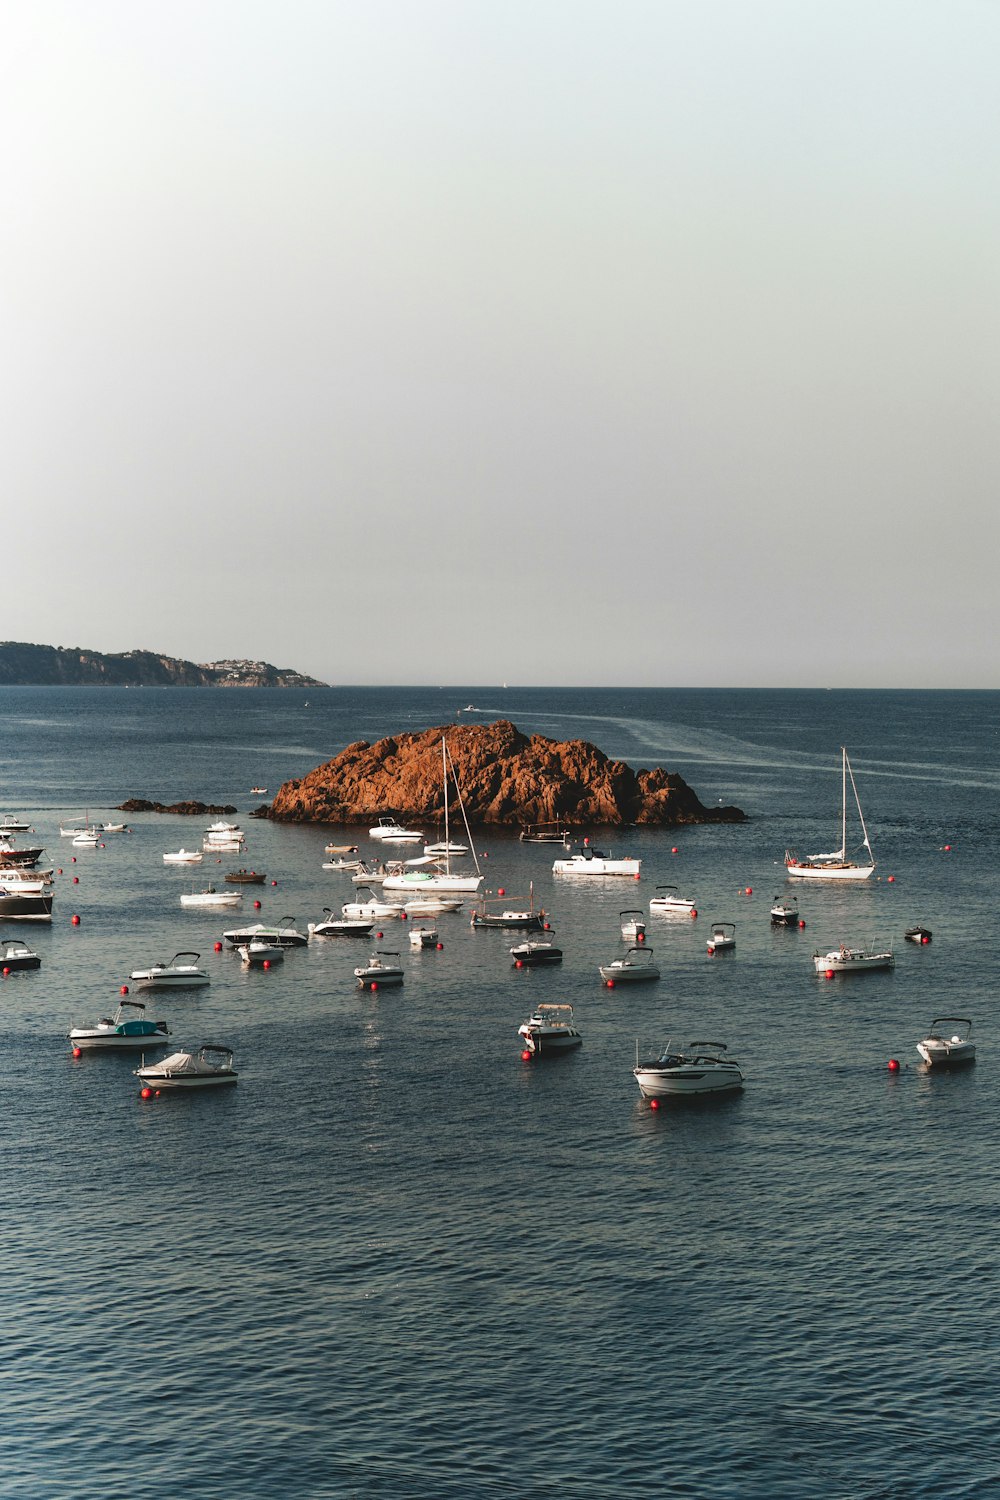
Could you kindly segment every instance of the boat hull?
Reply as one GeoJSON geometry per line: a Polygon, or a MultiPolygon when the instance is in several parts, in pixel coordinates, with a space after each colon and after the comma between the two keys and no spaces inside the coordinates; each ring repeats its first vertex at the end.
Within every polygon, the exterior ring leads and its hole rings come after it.
{"type": "Polygon", "coordinates": [[[917,1051],[928,1066],[938,1068],[967,1066],[976,1060],[976,1047],[974,1043],[950,1043],[930,1039],[926,1039],[917,1045],[917,1051]]]}
{"type": "Polygon", "coordinates": [[[572,858],[564,860],[555,860],[553,864],[553,873],[565,876],[587,878],[612,876],[617,877],[635,877],[640,875],[641,860],[632,858],[605,858],[596,856],[592,858],[572,858]]]}
{"type": "Polygon", "coordinates": [[[805,879],[835,881],[859,881],[867,879],[874,873],[875,865],[861,866],[850,864],[821,864],[798,863],[786,865],[786,874],[788,879],[805,879]]]}
{"type": "Polygon", "coordinates": [[[738,1093],[743,1087],[743,1075],[737,1067],[707,1067],[691,1065],[674,1069],[638,1068],[633,1071],[643,1098],[688,1097],[710,1094],[738,1093]]]}
{"type": "Polygon", "coordinates": [[[599,967],[599,973],[602,980],[607,984],[634,983],[654,981],[660,979],[660,969],[652,965],[629,965],[618,967],[612,964],[599,967]]]}
{"type": "Polygon", "coordinates": [[[574,1050],[582,1045],[582,1036],[576,1031],[562,1032],[536,1031],[521,1027],[518,1034],[522,1039],[527,1050],[538,1056],[549,1056],[574,1050]]]}
{"type": "Polygon", "coordinates": [[[75,1047],[85,1050],[94,1050],[143,1051],[161,1047],[169,1043],[170,1037],[165,1033],[152,1033],[144,1035],[126,1035],[97,1028],[76,1028],[69,1033],[69,1039],[75,1047]]]}
{"type": "Polygon", "coordinates": [[[172,972],[151,970],[135,971],[130,976],[130,982],[138,988],[147,989],[167,989],[204,987],[210,983],[209,976],[203,971],[195,969],[185,973],[178,971],[172,972]]]}
{"type": "Polygon", "coordinates": [[[894,968],[894,957],[891,952],[872,954],[848,951],[847,955],[835,950],[825,954],[813,954],[813,960],[816,973],[836,972],[858,972],[870,970],[885,970],[894,968]]]}
{"type": "Polygon", "coordinates": [[[44,892],[18,893],[0,888],[0,918],[7,921],[32,921],[51,922],[52,914],[53,894],[44,892]]]}

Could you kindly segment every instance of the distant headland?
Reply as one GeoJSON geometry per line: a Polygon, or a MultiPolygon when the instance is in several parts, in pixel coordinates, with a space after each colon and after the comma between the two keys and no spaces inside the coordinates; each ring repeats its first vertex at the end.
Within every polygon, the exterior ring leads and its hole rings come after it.
{"type": "Polygon", "coordinates": [[[0,642],[0,686],[65,686],[244,687],[295,688],[324,686],[316,679],[288,668],[277,668],[267,662],[238,659],[199,664],[144,650],[107,654],[78,647],[53,646],[13,642],[0,642]]]}
{"type": "MultiPolygon", "coordinates": [[[[280,787],[271,805],[255,809],[253,815],[285,822],[363,824],[387,814],[435,826],[443,814],[441,737],[445,737],[469,823],[495,826],[559,821],[578,828],[590,825],[663,827],[689,824],[746,822],[746,813],[733,806],[706,807],[680,776],[660,768],[636,771],[585,741],[558,742],[540,735],[527,736],[505,719],[490,724],[446,726],[350,745],[333,760],[280,787]]],[[[452,788],[452,817],[458,816],[452,788]]]]}

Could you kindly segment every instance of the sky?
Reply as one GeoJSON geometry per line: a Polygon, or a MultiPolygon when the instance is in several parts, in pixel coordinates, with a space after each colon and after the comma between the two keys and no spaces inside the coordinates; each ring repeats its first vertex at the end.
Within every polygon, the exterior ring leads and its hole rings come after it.
{"type": "Polygon", "coordinates": [[[210,0],[35,0],[6,8],[0,57],[0,478],[4,535],[4,638],[112,652],[143,648],[198,661],[251,656],[337,683],[996,687],[1000,340],[1000,131],[996,99],[1000,6],[982,0],[210,0]]]}

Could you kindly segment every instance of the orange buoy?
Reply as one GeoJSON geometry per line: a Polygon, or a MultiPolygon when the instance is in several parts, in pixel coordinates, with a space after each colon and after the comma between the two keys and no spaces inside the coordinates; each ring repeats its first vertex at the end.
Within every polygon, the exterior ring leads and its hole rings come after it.
{"type": "Polygon", "coordinates": [[[223,945],[221,941],[216,941],[214,945],[214,951],[217,953],[222,951],[223,945]]]}
{"type": "Polygon", "coordinates": [[[831,969],[827,969],[825,977],[829,980],[833,980],[835,971],[831,969]]]}
{"type": "Polygon", "coordinates": [[[120,994],[125,995],[129,994],[129,988],[127,984],[122,984],[120,988],[120,994]]]}
{"type": "Polygon", "coordinates": [[[898,1072],[900,1069],[900,1064],[898,1060],[894,1058],[890,1058],[888,1062],[888,1068],[890,1072],[898,1072]]]}
{"type": "Polygon", "coordinates": [[[271,961],[265,958],[262,963],[262,969],[269,970],[271,965],[271,961]]]}
{"type": "Polygon", "coordinates": [[[443,950],[443,945],[444,944],[439,941],[436,945],[436,949],[439,950],[443,950]]]}
{"type": "Polygon", "coordinates": [[[9,966],[4,966],[2,971],[3,977],[8,977],[11,971],[9,966]]]}
{"type": "Polygon", "coordinates": [[[74,1047],[72,1050],[72,1055],[74,1059],[79,1059],[82,1055],[82,1050],[78,1047],[74,1047]]]}
{"type": "Polygon", "coordinates": [[[152,1097],[152,1090],[148,1087],[144,1086],[140,1091],[140,1098],[145,1099],[152,1097]]]}
{"type": "Polygon", "coordinates": [[[520,958],[515,961],[515,967],[520,970],[523,966],[523,962],[520,958]]]}
{"type": "Polygon", "coordinates": [[[521,1052],[521,1058],[523,1061],[527,1061],[531,1059],[533,1055],[531,1051],[526,1049],[521,1052]]]}
{"type": "Polygon", "coordinates": [[[73,914],[71,921],[72,925],[76,926],[80,925],[80,918],[78,914],[73,914]]]}
{"type": "Polygon", "coordinates": [[[612,979],[608,979],[606,982],[606,987],[609,989],[614,989],[615,985],[615,981],[612,979]]]}
{"type": "Polygon", "coordinates": [[[499,887],[497,893],[498,897],[504,897],[506,893],[504,887],[499,887]]]}
{"type": "Polygon", "coordinates": [[[894,875],[890,875],[886,878],[888,883],[894,883],[894,879],[895,879],[894,875]]]}
{"type": "Polygon", "coordinates": [[[657,1098],[653,1098],[649,1100],[649,1105],[650,1109],[654,1110],[658,1110],[660,1107],[660,1102],[657,1098]]]}
{"type": "Polygon", "coordinates": [[[752,887],[748,886],[745,889],[745,893],[748,897],[752,895],[752,887]]]}
{"type": "Polygon", "coordinates": [[[370,987],[372,992],[377,991],[378,985],[376,981],[372,981],[370,987]]]}
{"type": "Polygon", "coordinates": [[[675,855],[678,854],[679,850],[677,846],[672,846],[671,853],[675,855]]]}
{"type": "Polygon", "coordinates": [[[698,913],[696,908],[692,908],[690,914],[692,919],[697,918],[698,913]]]}

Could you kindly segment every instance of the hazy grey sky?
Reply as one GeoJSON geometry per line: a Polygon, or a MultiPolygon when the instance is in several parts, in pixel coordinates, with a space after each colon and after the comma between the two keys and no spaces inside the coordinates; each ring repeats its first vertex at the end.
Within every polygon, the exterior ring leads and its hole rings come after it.
{"type": "Polygon", "coordinates": [[[115,651],[139,646],[198,660],[254,655],[338,682],[996,686],[1000,211],[997,103],[1000,9],[992,0],[615,0],[34,0],[5,7],[0,58],[4,599],[2,637],[115,651]]]}

